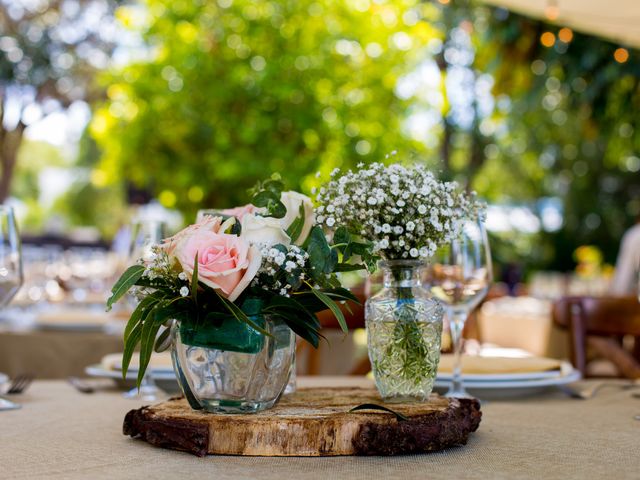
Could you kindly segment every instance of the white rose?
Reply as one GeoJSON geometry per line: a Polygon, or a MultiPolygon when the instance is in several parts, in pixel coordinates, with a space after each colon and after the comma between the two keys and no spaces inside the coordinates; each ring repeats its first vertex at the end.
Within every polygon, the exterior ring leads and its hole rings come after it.
{"type": "Polygon", "coordinates": [[[304,195],[294,191],[288,191],[281,194],[281,202],[285,205],[287,212],[285,216],[280,221],[283,229],[287,230],[299,215],[300,207],[302,204],[304,207],[304,223],[300,234],[296,239],[292,239],[294,244],[298,245],[302,245],[307,238],[311,229],[315,222],[315,217],[313,204],[310,198],[304,195]]]}
{"type": "Polygon", "coordinates": [[[282,227],[280,219],[269,217],[263,217],[252,214],[243,215],[241,222],[242,231],[240,236],[245,240],[253,244],[258,244],[268,246],[272,246],[278,244],[282,244],[288,246],[291,242],[291,240],[282,227]]]}

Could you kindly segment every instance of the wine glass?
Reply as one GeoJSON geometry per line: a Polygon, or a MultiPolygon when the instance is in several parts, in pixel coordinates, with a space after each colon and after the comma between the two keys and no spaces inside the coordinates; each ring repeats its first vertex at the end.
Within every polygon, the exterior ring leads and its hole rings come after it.
{"type": "Polygon", "coordinates": [[[220,210],[218,209],[214,209],[208,208],[206,209],[199,209],[197,213],[196,219],[196,223],[198,223],[203,220],[206,216],[215,216],[220,215],[220,210]]]}
{"type": "MultiPolygon", "coordinates": [[[[165,222],[157,220],[146,220],[135,223],[132,228],[131,241],[129,251],[130,262],[133,263],[141,259],[146,262],[152,261],[153,253],[152,247],[161,243],[163,239],[167,237],[167,226],[165,222]]],[[[137,399],[145,401],[156,401],[160,390],[155,383],[151,374],[151,368],[149,365],[143,377],[139,388],[135,387],[124,394],[124,398],[137,399]]],[[[129,296],[130,304],[135,308],[139,300],[133,296],[129,296]]]]}
{"type": "Polygon", "coordinates": [[[0,307],[5,307],[17,293],[24,281],[21,248],[21,243],[13,209],[9,206],[0,205],[0,307]]]}
{"type": "Polygon", "coordinates": [[[492,268],[490,251],[487,234],[482,221],[478,218],[464,222],[460,236],[437,251],[430,268],[430,289],[433,295],[444,304],[449,321],[454,354],[454,366],[451,386],[446,397],[470,397],[463,387],[461,371],[462,332],[469,313],[478,306],[487,293],[492,279],[492,268]]]}

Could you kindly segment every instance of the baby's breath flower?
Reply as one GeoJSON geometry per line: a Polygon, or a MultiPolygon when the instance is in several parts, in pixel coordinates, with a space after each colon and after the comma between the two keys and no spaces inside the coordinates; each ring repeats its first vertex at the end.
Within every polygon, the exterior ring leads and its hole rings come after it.
{"type": "MultiPolygon", "coordinates": [[[[359,164],[356,171],[341,172],[333,170],[330,181],[319,190],[317,223],[333,229],[335,225],[344,225],[352,232],[356,232],[374,245],[374,250],[387,259],[404,258],[427,258],[433,255],[439,246],[455,238],[459,233],[463,219],[478,215],[483,218],[484,208],[473,193],[469,195],[460,191],[456,182],[441,182],[422,165],[408,167],[398,164],[387,166],[380,163],[372,163],[367,166],[359,164]]],[[[390,156],[397,155],[395,151],[390,156]]]]}
{"type": "Polygon", "coordinates": [[[182,297],[187,297],[189,294],[189,288],[186,286],[182,286],[184,287],[181,287],[179,292],[182,297]]]}

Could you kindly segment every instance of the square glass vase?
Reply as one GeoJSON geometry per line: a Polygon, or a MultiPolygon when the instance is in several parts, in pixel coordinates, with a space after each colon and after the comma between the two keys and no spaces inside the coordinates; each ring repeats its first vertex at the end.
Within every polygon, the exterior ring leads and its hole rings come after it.
{"type": "Polygon", "coordinates": [[[232,318],[224,320],[220,325],[173,322],[172,331],[172,360],[180,387],[192,408],[214,413],[250,413],[267,409],[275,405],[284,391],[291,373],[295,356],[295,335],[285,323],[267,316],[256,315],[250,318],[272,336],[267,336],[247,325],[232,318]]]}

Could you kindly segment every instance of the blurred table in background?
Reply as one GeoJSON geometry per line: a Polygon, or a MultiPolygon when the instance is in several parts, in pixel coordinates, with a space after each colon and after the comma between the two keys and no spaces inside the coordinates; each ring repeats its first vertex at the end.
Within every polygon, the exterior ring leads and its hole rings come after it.
{"type": "Polygon", "coordinates": [[[120,335],[97,332],[80,332],[35,330],[23,332],[0,332],[0,371],[12,377],[24,373],[31,373],[42,379],[65,378],[70,375],[85,376],[84,370],[87,365],[99,363],[102,357],[110,353],[121,352],[123,348],[123,343],[120,335]]]}
{"type": "Polygon", "coordinates": [[[3,312],[3,317],[0,323],[0,372],[13,376],[29,372],[39,378],[64,378],[70,375],[84,375],[84,369],[88,364],[98,363],[103,356],[109,353],[121,352],[123,348],[122,334],[126,321],[126,312],[105,313],[103,304],[93,305],[53,305],[42,303],[29,307],[15,307],[3,312]]]}
{"type": "Polygon", "coordinates": [[[548,300],[522,296],[520,297],[502,297],[485,302],[478,312],[478,328],[481,342],[506,347],[523,349],[535,355],[561,359],[569,359],[567,333],[552,325],[552,302],[548,300]]]}

